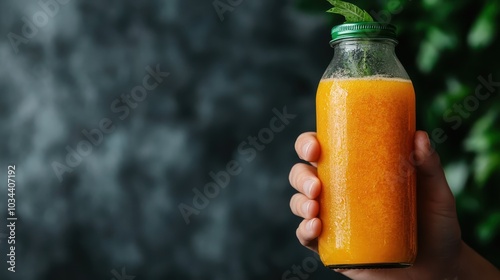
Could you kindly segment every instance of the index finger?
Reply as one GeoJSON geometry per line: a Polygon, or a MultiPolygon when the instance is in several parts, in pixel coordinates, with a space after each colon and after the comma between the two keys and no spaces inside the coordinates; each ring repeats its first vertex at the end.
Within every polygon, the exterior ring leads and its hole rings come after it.
{"type": "Polygon", "coordinates": [[[295,143],[295,149],[299,157],[304,160],[310,162],[314,165],[316,165],[315,162],[318,161],[320,154],[320,146],[318,141],[316,137],[316,132],[308,132],[300,134],[295,143]]]}

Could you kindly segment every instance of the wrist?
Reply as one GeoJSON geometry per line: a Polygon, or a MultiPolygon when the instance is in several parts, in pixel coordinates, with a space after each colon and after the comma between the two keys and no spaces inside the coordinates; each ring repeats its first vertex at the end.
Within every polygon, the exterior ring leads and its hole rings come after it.
{"type": "Polygon", "coordinates": [[[469,248],[463,240],[461,240],[458,262],[456,273],[456,277],[458,280],[459,275],[463,275],[466,272],[467,268],[470,251],[469,248]]]}

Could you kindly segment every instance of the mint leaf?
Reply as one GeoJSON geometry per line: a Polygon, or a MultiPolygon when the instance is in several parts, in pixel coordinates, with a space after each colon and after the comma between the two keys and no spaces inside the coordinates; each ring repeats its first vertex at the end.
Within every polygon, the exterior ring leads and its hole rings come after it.
{"type": "Polygon", "coordinates": [[[346,20],[345,23],[356,22],[374,22],[373,18],[365,11],[355,5],[351,3],[345,2],[338,0],[326,0],[334,6],[326,12],[338,14],[344,16],[346,20]]]}

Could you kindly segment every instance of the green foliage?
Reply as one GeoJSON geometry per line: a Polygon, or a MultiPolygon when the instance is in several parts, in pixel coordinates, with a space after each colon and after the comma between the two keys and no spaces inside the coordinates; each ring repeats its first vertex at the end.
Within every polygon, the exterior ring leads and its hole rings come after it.
{"type": "Polygon", "coordinates": [[[497,30],[496,26],[497,26],[499,11],[500,6],[498,2],[492,1],[487,3],[477,18],[468,35],[468,43],[472,48],[476,49],[480,49],[489,45],[493,40],[497,30]]]}
{"type": "Polygon", "coordinates": [[[497,110],[492,108],[483,116],[475,122],[465,142],[465,146],[468,151],[473,151],[476,155],[474,162],[473,169],[475,182],[478,187],[482,188],[485,186],[495,170],[500,170],[500,151],[499,147],[495,147],[500,143],[500,132],[493,130],[494,124],[500,121],[499,115],[497,110]]]}
{"type": "Polygon", "coordinates": [[[355,5],[350,3],[337,0],[326,0],[334,6],[334,7],[326,11],[332,13],[339,14],[345,17],[346,23],[355,22],[374,22],[373,18],[365,11],[355,5]]]}
{"type": "MultiPolygon", "coordinates": [[[[452,189],[455,195],[464,239],[472,246],[496,265],[500,266],[500,174],[500,69],[500,42],[498,26],[500,19],[500,0],[479,0],[475,1],[459,0],[443,0],[403,1],[393,0],[361,1],[353,0],[352,2],[365,8],[375,21],[390,22],[398,27],[400,43],[397,48],[398,56],[407,70],[415,86],[417,97],[417,127],[431,132],[436,129],[443,129],[447,137],[446,141],[436,145],[452,189]],[[494,85],[485,86],[484,81],[492,80],[494,85]]],[[[297,6],[304,11],[317,14],[324,17],[324,0],[297,0],[297,6]]],[[[338,24],[338,18],[332,18],[330,25],[338,24]]]]}
{"type": "Polygon", "coordinates": [[[437,27],[430,27],[427,32],[426,37],[422,43],[419,53],[417,55],[417,64],[421,71],[426,73],[431,71],[434,67],[438,60],[442,52],[448,50],[452,50],[457,44],[457,38],[454,36],[455,34],[447,32],[437,27]]]}
{"type": "Polygon", "coordinates": [[[477,228],[477,234],[481,243],[486,244],[490,243],[500,229],[500,211],[495,211],[497,212],[492,213],[486,217],[486,219],[482,222],[481,222],[477,228]]]}

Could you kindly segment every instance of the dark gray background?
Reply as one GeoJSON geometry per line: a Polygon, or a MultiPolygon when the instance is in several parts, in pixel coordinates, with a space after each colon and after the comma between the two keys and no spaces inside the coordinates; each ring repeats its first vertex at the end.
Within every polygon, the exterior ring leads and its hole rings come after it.
{"type": "MultiPolygon", "coordinates": [[[[296,241],[295,229],[300,220],[290,213],[288,203],[293,191],[288,183],[288,171],[297,159],[292,147],[296,137],[301,132],[314,129],[314,97],[316,85],[333,54],[328,45],[329,25],[324,18],[299,12],[290,1],[232,1],[236,6],[219,17],[211,1],[152,0],[134,1],[68,0],[44,20],[38,1],[2,0],[0,4],[0,78],[1,150],[0,179],[6,182],[7,164],[17,164],[17,225],[16,274],[6,272],[6,239],[0,239],[0,278],[29,280],[86,279],[129,279],[116,276],[124,271],[137,279],[281,279],[286,271],[306,260],[313,267],[312,254],[296,241]],[[178,208],[179,203],[192,204],[193,188],[201,189],[210,181],[209,172],[223,170],[232,159],[242,163],[242,170],[199,215],[191,215],[191,223],[187,226],[178,208]],[[115,127],[72,171],[64,173],[60,183],[52,166],[55,161],[65,165],[66,147],[75,149],[85,138],[81,131],[96,129],[103,118],[109,118],[115,127]],[[111,108],[113,102],[139,85],[147,74],[145,68],[157,66],[171,74],[122,120],[111,108]],[[281,110],[285,107],[297,117],[248,163],[238,149],[240,144],[270,125],[274,108],[281,110]],[[23,35],[24,17],[32,21],[38,14],[40,26],[23,35]],[[13,34],[24,38],[19,45],[12,44],[13,34]]],[[[6,233],[5,225],[7,193],[3,189],[0,193],[0,232],[6,233]]],[[[307,275],[308,279],[333,279],[335,274],[320,266],[307,275]]]]}

